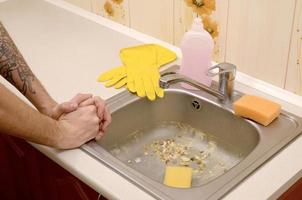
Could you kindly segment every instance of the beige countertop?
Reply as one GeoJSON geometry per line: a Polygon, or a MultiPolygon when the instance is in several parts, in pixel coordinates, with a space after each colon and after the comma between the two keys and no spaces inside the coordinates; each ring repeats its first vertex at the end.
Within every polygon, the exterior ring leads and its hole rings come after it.
{"type": "MultiPolygon", "coordinates": [[[[96,81],[96,77],[101,73],[112,67],[120,65],[118,54],[119,49],[129,46],[149,42],[156,42],[175,50],[179,55],[179,49],[158,40],[75,7],[60,0],[1,0],[0,5],[0,19],[5,26],[18,47],[31,67],[33,71],[42,82],[51,95],[59,102],[67,100],[79,92],[88,92],[106,99],[120,92],[121,90],[108,89],[96,81]]],[[[300,136],[294,141],[268,161],[226,195],[223,199],[273,199],[277,197],[302,176],[302,137],[300,136]]],[[[151,196],[81,150],[77,149],[66,151],[60,151],[40,145],[32,144],[39,150],[100,193],[111,199],[153,199],[151,196]]],[[[237,76],[236,88],[241,91],[268,97],[282,104],[284,109],[302,117],[302,98],[293,94],[240,73],[237,76]]],[[[4,79],[0,79],[1,83],[5,84],[21,97],[17,90],[8,84],[4,79]]]]}

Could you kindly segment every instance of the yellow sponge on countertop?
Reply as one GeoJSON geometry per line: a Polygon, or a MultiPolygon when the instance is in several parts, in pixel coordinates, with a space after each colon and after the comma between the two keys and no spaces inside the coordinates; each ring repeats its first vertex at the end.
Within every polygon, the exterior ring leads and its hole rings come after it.
{"type": "Polygon", "coordinates": [[[245,95],[233,103],[233,107],[236,115],[251,119],[265,126],[269,125],[273,120],[279,116],[281,110],[281,106],[278,104],[269,100],[265,99],[264,98],[250,95],[245,95]]]}
{"type": "Polygon", "coordinates": [[[192,175],[193,171],[192,168],[188,167],[174,166],[166,166],[164,181],[164,184],[171,187],[182,188],[189,188],[191,187],[192,175]]]}

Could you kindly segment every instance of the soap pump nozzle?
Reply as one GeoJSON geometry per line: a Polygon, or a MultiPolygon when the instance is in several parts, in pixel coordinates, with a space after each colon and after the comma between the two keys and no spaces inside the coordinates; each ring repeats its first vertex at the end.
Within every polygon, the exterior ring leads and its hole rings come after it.
{"type": "Polygon", "coordinates": [[[202,19],[200,17],[196,17],[193,22],[192,25],[191,29],[192,31],[196,31],[200,32],[204,30],[204,25],[203,27],[202,19]]]}

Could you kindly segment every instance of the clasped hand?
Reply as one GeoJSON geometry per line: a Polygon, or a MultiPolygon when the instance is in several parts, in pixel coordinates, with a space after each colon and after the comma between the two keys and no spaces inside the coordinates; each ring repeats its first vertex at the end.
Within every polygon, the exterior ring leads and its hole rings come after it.
{"type": "Polygon", "coordinates": [[[79,94],[70,100],[70,101],[55,105],[46,114],[53,119],[57,120],[58,134],[57,142],[56,143],[56,147],[62,149],[66,149],[75,148],[80,146],[89,140],[94,139],[99,140],[104,134],[108,126],[111,122],[111,116],[104,102],[101,98],[96,96],[94,97],[90,94],[79,94]]]}

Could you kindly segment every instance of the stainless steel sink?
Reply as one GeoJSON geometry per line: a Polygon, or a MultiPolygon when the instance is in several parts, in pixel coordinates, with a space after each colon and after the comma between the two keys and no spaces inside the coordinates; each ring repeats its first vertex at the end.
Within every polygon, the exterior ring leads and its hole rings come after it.
{"type": "MultiPolygon", "coordinates": [[[[221,197],[295,137],[302,131],[302,119],[289,113],[283,112],[268,128],[234,115],[231,102],[223,104],[216,98],[202,91],[186,90],[177,84],[165,90],[165,97],[152,102],[129,93],[125,92],[111,98],[107,102],[112,113],[113,121],[105,137],[99,142],[91,141],[82,147],[87,152],[156,198],[161,199],[216,199],[221,197]],[[186,148],[193,149],[189,154],[199,154],[199,156],[206,156],[202,171],[195,170],[191,189],[181,189],[173,188],[163,185],[164,170],[166,164],[180,163],[182,159],[171,160],[163,160],[160,156],[162,152],[156,152],[152,147],[163,144],[168,141],[172,141],[186,148]]],[[[241,95],[238,92],[235,100],[241,95]]],[[[189,158],[194,156],[185,154],[189,158]]]]}

